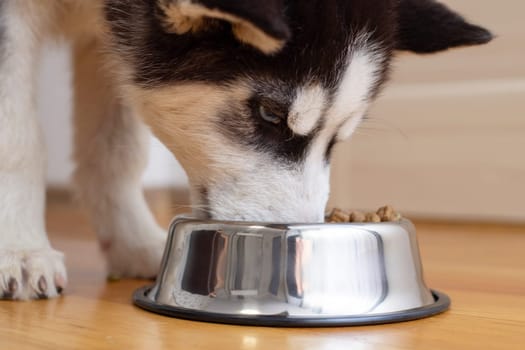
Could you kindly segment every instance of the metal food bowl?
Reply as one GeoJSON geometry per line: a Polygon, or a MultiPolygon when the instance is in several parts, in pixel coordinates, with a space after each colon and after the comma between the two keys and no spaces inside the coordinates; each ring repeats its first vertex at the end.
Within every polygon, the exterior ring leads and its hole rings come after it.
{"type": "Polygon", "coordinates": [[[406,219],[397,222],[332,224],[276,224],[199,220],[180,216],[172,222],[159,276],[154,286],[138,289],[134,294],[135,305],[150,311],[179,318],[222,323],[273,326],[343,326],[387,323],[417,319],[438,314],[449,308],[450,300],[445,294],[431,290],[425,285],[414,226],[406,219]]]}

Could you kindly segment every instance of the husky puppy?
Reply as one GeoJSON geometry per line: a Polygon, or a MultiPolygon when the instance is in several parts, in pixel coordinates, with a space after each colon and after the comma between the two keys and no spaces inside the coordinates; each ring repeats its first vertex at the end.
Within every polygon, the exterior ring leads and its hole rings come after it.
{"type": "Polygon", "coordinates": [[[114,0],[1,0],[0,5],[0,297],[11,299],[49,298],[58,296],[68,282],[62,254],[51,247],[44,229],[44,186],[45,152],[35,106],[35,81],[40,45],[45,37],[62,36],[71,41],[74,51],[75,121],[75,183],[93,221],[112,276],[150,277],[156,274],[165,241],[165,233],[154,220],[141,193],[141,173],[146,163],[148,128],[173,152],[189,176],[194,215],[218,219],[313,222],[322,220],[329,193],[329,160],[334,144],[351,136],[387,79],[392,56],[401,50],[427,54],[458,46],[481,44],[492,39],[489,31],[468,23],[460,16],[435,0],[114,0]]]}

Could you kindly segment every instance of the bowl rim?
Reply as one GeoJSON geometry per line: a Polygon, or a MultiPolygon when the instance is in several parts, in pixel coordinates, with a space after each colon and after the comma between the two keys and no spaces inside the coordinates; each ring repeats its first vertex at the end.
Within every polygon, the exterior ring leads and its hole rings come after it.
{"type": "Polygon", "coordinates": [[[189,214],[180,214],[173,218],[170,224],[170,231],[176,224],[183,223],[187,224],[210,225],[219,225],[245,227],[257,227],[274,229],[307,228],[335,227],[339,226],[344,227],[349,227],[360,228],[373,226],[379,227],[387,225],[392,226],[399,226],[404,227],[408,226],[412,228],[414,225],[411,220],[404,217],[399,220],[395,221],[369,222],[313,222],[309,223],[295,222],[277,222],[255,221],[227,220],[207,219],[203,219],[192,216],[189,214]]]}

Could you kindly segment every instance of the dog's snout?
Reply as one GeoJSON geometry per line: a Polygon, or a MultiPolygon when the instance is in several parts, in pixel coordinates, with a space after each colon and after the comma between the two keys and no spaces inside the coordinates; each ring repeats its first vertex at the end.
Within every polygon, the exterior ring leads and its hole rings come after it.
{"type": "MultiPolygon", "coordinates": [[[[247,182],[240,182],[226,186],[222,183],[217,187],[210,187],[207,194],[208,202],[207,218],[212,218],[218,220],[251,221],[264,222],[287,223],[293,222],[298,223],[316,223],[324,221],[324,212],[328,195],[328,185],[322,184],[329,180],[323,179],[317,184],[318,192],[307,191],[311,194],[306,197],[304,187],[298,187],[289,179],[282,179],[278,182],[257,181],[247,182]]],[[[199,213],[203,218],[205,213],[200,209],[199,213]]]]}

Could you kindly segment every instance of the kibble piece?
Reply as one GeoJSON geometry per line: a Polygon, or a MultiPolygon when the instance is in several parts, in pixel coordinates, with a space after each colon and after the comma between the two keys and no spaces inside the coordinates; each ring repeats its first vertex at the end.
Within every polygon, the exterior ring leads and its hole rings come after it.
{"type": "Polygon", "coordinates": [[[342,210],[338,208],[334,208],[330,214],[328,218],[328,221],[331,222],[340,223],[349,222],[349,215],[342,210]]]}
{"type": "Polygon", "coordinates": [[[377,223],[381,222],[381,220],[380,216],[376,213],[367,213],[366,216],[366,222],[370,222],[377,223]]]}
{"type": "Polygon", "coordinates": [[[389,221],[393,221],[397,214],[391,206],[387,205],[382,207],[377,210],[377,213],[383,222],[389,221]]]}
{"type": "Polygon", "coordinates": [[[340,222],[348,222],[350,218],[349,215],[342,210],[338,209],[335,209],[332,214],[333,214],[333,217],[340,222]]]}
{"type": "Polygon", "coordinates": [[[382,222],[389,221],[398,221],[402,219],[402,216],[393,209],[393,207],[389,206],[385,206],[378,209],[377,213],[381,218],[382,222]]]}
{"type": "Polygon", "coordinates": [[[349,218],[350,218],[349,221],[352,222],[365,222],[366,218],[365,214],[359,211],[354,211],[350,213],[349,218]]]}

